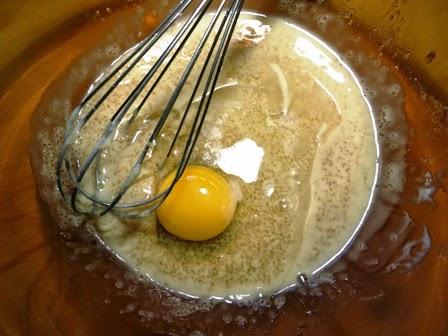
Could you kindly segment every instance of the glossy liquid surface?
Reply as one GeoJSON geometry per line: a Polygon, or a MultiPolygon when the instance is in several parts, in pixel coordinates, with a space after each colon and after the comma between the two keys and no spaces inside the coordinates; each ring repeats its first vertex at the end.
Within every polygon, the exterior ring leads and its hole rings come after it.
{"type": "MultiPolygon", "coordinates": [[[[279,292],[297,284],[297,274],[312,275],[343,250],[360,226],[373,198],[378,169],[377,131],[370,105],[364,97],[359,80],[333,50],[308,32],[281,19],[257,14],[242,13],[231,44],[201,133],[190,162],[215,169],[231,183],[233,197],[238,200],[237,210],[230,225],[223,234],[209,241],[194,243],[177,239],[160,229],[154,213],[132,222],[114,212],[94,220],[100,239],[133,269],[173,291],[206,299],[212,297],[250,301],[279,292]]],[[[202,21],[138,115],[129,127],[125,117],[108,146],[104,146],[98,171],[92,164],[81,184],[85,191],[103,200],[111,200],[129,175],[183,71],[213,15],[208,15],[202,21]]],[[[191,91],[202,67],[205,53],[200,59],[165,124],[154,148],[143,163],[139,177],[118,204],[135,203],[153,197],[165,174],[175,170],[182,154],[193,117],[195,103],[170,157],[162,167],[191,91]]],[[[72,158],[82,164],[90,154],[106,123],[156,60],[161,49],[171,39],[176,27],[148,52],[97,111],[72,141],[72,158]]],[[[37,166],[39,184],[43,186],[44,201],[56,207],[61,195],[52,196],[50,185],[56,185],[54,170],[60,146],[60,135],[65,125],[60,109],[50,110],[37,118],[47,121],[35,130],[42,149],[35,155],[43,157],[43,164],[37,166]]],[[[205,211],[186,195],[183,204],[199,213],[205,211]]],[[[70,103],[70,92],[54,91],[51,95],[65,102],[70,103]]],[[[87,212],[91,211],[89,203],[80,198],[78,208],[87,212]]],[[[213,225],[216,220],[211,211],[205,225],[213,225]]],[[[56,210],[56,219],[60,218],[65,209],[61,207],[56,210]]],[[[86,56],[82,62],[87,64],[93,60],[86,56]]]]}

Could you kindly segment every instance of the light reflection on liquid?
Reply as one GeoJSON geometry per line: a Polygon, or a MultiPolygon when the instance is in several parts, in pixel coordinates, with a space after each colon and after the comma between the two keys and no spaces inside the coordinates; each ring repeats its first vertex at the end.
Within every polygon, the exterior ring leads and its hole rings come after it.
{"type": "Polygon", "coordinates": [[[216,163],[221,170],[227,174],[236,176],[242,179],[246,183],[252,183],[257,181],[265,151],[262,147],[258,146],[256,142],[248,138],[242,140],[229,147],[221,149],[216,163]]]}
{"type": "Polygon", "coordinates": [[[309,59],[312,63],[325,69],[325,72],[334,80],[339,83],[344,83],[345,79],[344,75],[336,70],[332,66],[332,60],[320,50],[309,40],[302,37],[298,37],[295,43],[295,51],[302,57],[309,59]]]}

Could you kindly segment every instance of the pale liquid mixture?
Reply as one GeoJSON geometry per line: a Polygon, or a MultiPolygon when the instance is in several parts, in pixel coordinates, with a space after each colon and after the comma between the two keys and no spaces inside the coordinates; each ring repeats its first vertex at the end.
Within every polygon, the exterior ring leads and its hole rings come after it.
{"type": "MultiPolygon", "coordinates": [[[[194,296],[251,299],[261,294],[271,294],[296,284],[298,273],[310,275],[321,269],[340,253],[353,238],[368,210],[377,176],[377,162],[378,152],[375,127],[369,105],[356,78],[335,52],[308,32],[281,19],[244,13],[240,18],[213,101],[191,163],[213,167],[229,180],[239,201],[235,217],[227,230],[214,240],[198,243],[182,241],[167,234],[157,223],[155,215],[132,221],[110,214],[95,220],[99,235],[109,248],[133,268],[168,289],[194,296]]],[[[129,171],[171,93],[201,34],[197,34],[191,39],[137,119],[130,133],[117,132],[116,141],[103,154],[102,185],[94,190],[90,178],[83,185],[101,199],[110,200],[129,171]]],[[[152,49],[82,131],[76,141],[73,154],[83,158],[89,153],[107,119],[119,106],[155,61],[166,41],[162,41],[157,48],[152,49]]],[[[158,147],[146,161],[137,184],[133,186],[123,201],[132,202],[153,195],[162,176],[171,170],[182,151],[182,140],[174,152],[173,159],[161,171],[158,165],[175,131],[175,127],[186,104],[188,96],[180,98],[175,107],[175,112],[157,143],[158,147]]],[[[205,20],[198,29],[203,31],[207,25],[205,20]]],[[[188,86],[194,84],[194,75],[188,86]]]]}

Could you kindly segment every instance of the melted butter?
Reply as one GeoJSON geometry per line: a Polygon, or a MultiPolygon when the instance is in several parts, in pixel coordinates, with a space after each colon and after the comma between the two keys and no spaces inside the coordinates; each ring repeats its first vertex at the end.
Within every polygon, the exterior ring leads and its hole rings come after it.
{"type": "MultiPolygon", "coordinates": [[[[246,14],[241,20],[228,54],[225,66],[192,161],[219,169],[226,175],[241,197],[235,217],[229,228],[219,238],[203,243],[178,241],[159,228],[153,215],[143,220],[131,222],[112,214],[96,220],[99,234],[112,250],[139,272],[167,288],[193,296],[250,299],[262,294],[270,294],[296,284],[298,273],[313,274],[326,265],[344,249],[356,233],[370,204],[377,173],[377,154],[376,135],[370,108],[353,73],[331,49],[307,31],[276,18],[246,14]]],[[[102,199],[110,200],[128,173],[192,53],[196,35],[185,49],[131,128],[116,133],[114,141],[104,152],[100,187],[93,185],[94,173],[88,174],[82,186],[102,199]]],[[[131,202],[152,196],[161,176],[172,169],[183,149],[179,144],[174,150],[173,161],[169,161],[161,172],[158,165],[175,132],[180,112],[188,100],[187,95],[181,97],[149,160],[145,161],[141,175],[123,201],[131,202]]],[[[98,132],[159,55],[167,41],[162,41],[157,48],[150,52],[79,134],[74,155],[85,159],[97,139],[98,132]]]]}

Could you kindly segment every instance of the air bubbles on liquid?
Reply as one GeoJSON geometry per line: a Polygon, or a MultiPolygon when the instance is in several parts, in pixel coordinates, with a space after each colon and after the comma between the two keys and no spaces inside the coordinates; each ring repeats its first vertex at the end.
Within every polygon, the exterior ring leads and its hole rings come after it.
{"type": "Polygon", "coordinates": [[[366,251],[368,249],[367,245],[363,242],[359,242],[357,246],[358,250],[362,251],[366,251]]]}
{"type": "Polygon", "coordinates": [[[347,20],[352,18],[353,14],[351,11],[347,11],[343,13],[342,12],[342,17],[347,20]]]}
{"type": "Polygon", "coordinates": [[[393,97],[397,97],[400,94],[401,90],[401,86],[398,84],[394,84],[390,86],[388,90],[389,94],[393,96],[393,97]]]}
{"type": "Polygon", "coordinates": [[[299,170],[298,163],[295,162],[289,170],[288,173],[289,176],[294,177],[298,176],[299,174],[299,170]]]}
{"type": "Polygon", "coordinates": [[[124,285],[123,281],[119,280],[116,280],[115,285],[115,286],[117,289],[121,289],[125,286],[124,285]]]}
{"type": "Polygon", "coordinates": [[[80,250],[82,254],[86,254],[85,255],[90,253],[91,252],[91,248],[86,246],[85,246],[80,249],[80,250]]]}
{"type": "Polygon", "coordinates": [[[138,315],[146,319],[147,320],[152,320],[155,316],[155,314],[153,312],[144,310],[139,310],[138,313],[138,315]]]}
{"type": "Polygon", "coordinates": [[[281,211],[288,213],[291,213],[298,209],[298,198],[294,195],[288,195],[282,194],[284,195],[280,195],[277,199],[277,203],[278,207],[281,211]]]}
{"type": "Polygon", "coordinates": [[[341,272],[337,274],[337,276],[338,280],[343,281],[348,281],[349,279],[349,278],[348,274],[344,272],[341,272]]]}
{"type": "Polygon", "coordinates": [[[69,232],[64,231],[60,231],[59,234],[60,235],[62,239],[67,240],[72,239],[72,234],[69,232]]]}
{"type": "Polygon", "coordinates": [[[335,274],[340,272],[344,272],[347,268],[347,263],[343,260],[339,260],[338,262],[334,264],[331,268],[332,274],[335,274]]]}
{"type": "Polygon", "coordinates": [[[128,303],[124,309],[124,312],[129,313],[131,313],[135,311],[136,309],[136,304],[132,303],[129,303],[129,305],[128,303]]]}
{"type": "Polygon", "coordinates": [[[389,240],[393,242],[399,241],[398,240],[398,236],[399,238],[398,234],[394,233],[391,233],[389,236],[389,240]]]}
{"type": "Polygon", "coordinates": [[[229,179],[229,183],[231,187],[232,193],[236,200],[238,202],[242,201],[244,196],[239,182],[237,179],[231,178],[233,179],[229,179]]]}
{"type": "Polygon", "coordinates": [[[115,58],[119,56],[121,52],[121,49],[119,45],[115,43],[106,47],[105,52],[106,56],[111,58],[115,58]]]}
{"type": "Polygon", "coordinates": [[[332,273],[327,272],[323,272],[318,275],[317,280],[319,283],[320,284],[333,284],[336,282],[336,278],[335,277],[332,273]]]}
{"type": "Polygon", "coordinates": [[[320,25],[322,29],[323,28],[325,27],[329,19],[329,16],[327,15],[323,15],[319,17],[317,21],[319,25],[320,25]]]}
{"type": "Polygon", "coordinates": [[[42,145],[50,143],[49,142],[49,136],[47,131],[43,130],[44,131],[40,131],[37,135],[38,140],[40,141],[42,145]]]}
{"type": "Polygon", "coordinates": [[[196,330],[189,334],[189,336],[205,336],[205,334],[200,331],[196,330]]]}
{"type": "Polygon", "coordinates": [[[133,285],[129,285],[131,286],[128,286],[128,288],[124,290],[123,294],[126,296],[134,297],[136,296],[137,286],[133,285]]]}
{"type": "Polygon", "coordinates": [[[235,321],[236,325],[238,325],[240,327],[245,327],[247,324],[248,323],[247,318],[241,315],[239,315],[235,317],[235,321]]]}
{"type": "Polygon", "coordinates": [[[70,253],[68,257],[69,261],[73,261],[72,262],[77,260],[77,254],[75,253],[70,253]]]}
{"type": "Polygon", "coordinates": [[[62,104],[62,109],[63,113],[66,118],[70,115],[73,109],[73,107],[71,101],[69,99],[65,99],[62,104]]]}
{"type": "Polygon", "coordinates": [[[428,96],[427,93],[421,93],[420,95],[420,99],[423,101],[427,101],[428,100],[428,96]]]}
{"type": "Polygon", "coordinates": [[[381,65],[381,61],[377,58],[376,58],[372,61],[372,65],[375,67],[380,67],[381,65]]]}
{"type": "Polygon", "coordinates": [[[94,270],[95,269],[95,265],[93,264],[87,264],[86,266],[85,264],[84,270],[88,272],[90,272],[94,270]]]}
{"type": "Polygon", "coordinates": [[[303,3],[297,3],[295,4],[294,13],[297,15],[299,15],[303,13],[306,9],[307,8],[305,4],[303,3]]]}
{"type": "Polygon", "coordinates": [[[279,0],[279,8],[280,10],[284,10],[289,8],[290,1],[288,0],[279,0]]]}
{"type": "Polygon", "coordinates": [[[388,123],[394,123],[395,121],[395,114],[392,107],[389,105],[384,105],[381,107],[381,111],[383,114],[383,119],[388,123]]]}
{"type": "Polygon", "coordinates": [[[223,322],[226,324],[230,324],[233,320],[233,318],[231,314],[224,314],[222,318],[223,322]]]}
{"type": "Polygon", "coordinates": [[[319,287],[311,289],[310,294],[312,296],[319,297],[323,296],[323,294],[322,290],[319,287]]]}
{"type": "Polygon", "coordinates": [[[296,330],[296,336],[304,336],[305,334],[306,329],[307,329],[305,325],[300,325],[296,330]]]}
{"type": "Polygon", "coordinates": [[[379,260],[376,258],[370,258],[366,260],[365,259],[364,264],[367,266],[374,266],[379,264],[379,260]]]}
{"type": "Polygon", "coordinates": [[[321,282],[327,280],[325,276],[323,276],[322,281],[319,276],[321,274],[317,274],[312,277],[310,277],[310,279],[308,282],[308,286],[311,292],[313,292],[317,289],[320,289],[320,286],[325,282],[321,282]]]}
{"type": "Polygon", "coordinates": [[[65,130],[63,127],[59,126],[54,128],[53,129],[53,140],[55,144],[59,144],[63,143],[64,138],[65,130]]]}
{"type": "Polygon", "coordinates": [[[364,89],[364,93],[368,98],[372,99],[376,97],[377,95],[377,91],[373,89],[372,90],[369,86],[365,86],[364,89]]]}
{"type": "Polygon", "coordinates": [[[356,55],[354,62],[357,64],[362,64],[365,60],[366,55],[365,57],[364,55],[360,53],[356,55]]]}
{"type": "Polygon", "coordinates": [[[269,298],[265,297],[254,302],[254,309],[259,310],[261,310],[272,307],[271,306],[271,303],[269,298]]]}
{"type": "Polygon", "coordinates": [[[47,202],[49,202],[51,199],[51,192],[48,187],[42,187],[40,190],[40,194],[43,199],[47,202]]]}
{"type": "Polygon", "coordinates": [[[278,203],[281,210],[286,211],[290,210],[292,208],[292,204],[290,199],[288,197],[284,197],[279,200],[279,203],[278,203]]]}
{"type": "Polygon", "coordinates": [[[263,193],[266,197],[270,197],[274,194],[275,188],[275,186],[273,182],[271,181],[265,181],[262,187],[263,193]]]}
{"type": "Polygon", "coordinates": [[[57,114],[60,110],[62,106],[61,100],[56,98],[50,103],[49,108],[49,112],[53,114],[57,114]]]}
{"type": "Polygon", "coordinates": [[[352,59],[354,56],[355,55],[353,50],[350,50],[346,51],[345,55],[348,59],[352,59]]]}
{"type": "Polygon", "coordinates": [[[426,224],[423,228],[422,234],[420,238],[416,240],[408,241],[402,248],[402,254],[391,263],[387,266],[386,271],[393,271],[400,268],[404,271],[408,271],[415,267],[428,253],[432,243],[431,237],[430,236],[426,224]]]}
{"type": "Polygon", "coordinates": [[[145,9],[143,7],[139,6],[137,6],[136,11],[139,16],[144,16],[145,14],[145,9]]]}
{"type": "Polygon", "coordinates": [[[130,272],[126,272],[124,275],[124,279],[127,280],[134,281],[134,280],[136,277],[134,273],[130,272]]]}
{"type": "MultiPolygon", "coordinates": [[[[88,238],[88,239],[95,235],[97,232],[95,227],[91,222],[87,222],[86,224],[85,222],[84,229],[86,230],[84,230],[86,234],[86,238],[88,238]]],[[[78,217],[80,221],[80,222],[84,222],[85,220],[84,218],[80,217],[78,217]]]]}
{"type": "Polygon", "coordinates": [[[403,55],[404,58],[406,59],[410,59],[412,55],[412,53],[410,52],[405,52],[403,55]]]}
{"type": "Polygon", "coordinates": [[[392,191],[397,190],[402,190],[404,186],[404,182],[401,178],[401,176],[404,176],[404,169],[405,169],[403,165],[395,162],[389,162],[384,168],[384,172],[383,189],[391,191],[384,195],[393,205],[398,201],[397,197],[399,198],[398,193],[392,191]]]}
{"type": "Polygon", "coordinates": [[[279,7],[281,10],[285,10],[291,15],[295,16],[299,16],[305,11],[307,7],[305,3],[288,0],[280,0],[279,3],[279,7]]]}
{"type": "Polygon", "coordinates": [[[274,298],[274,304],[277,309],[281,309],[286,303],[286,297],[283,295],[279,295],[274,298]]]}

